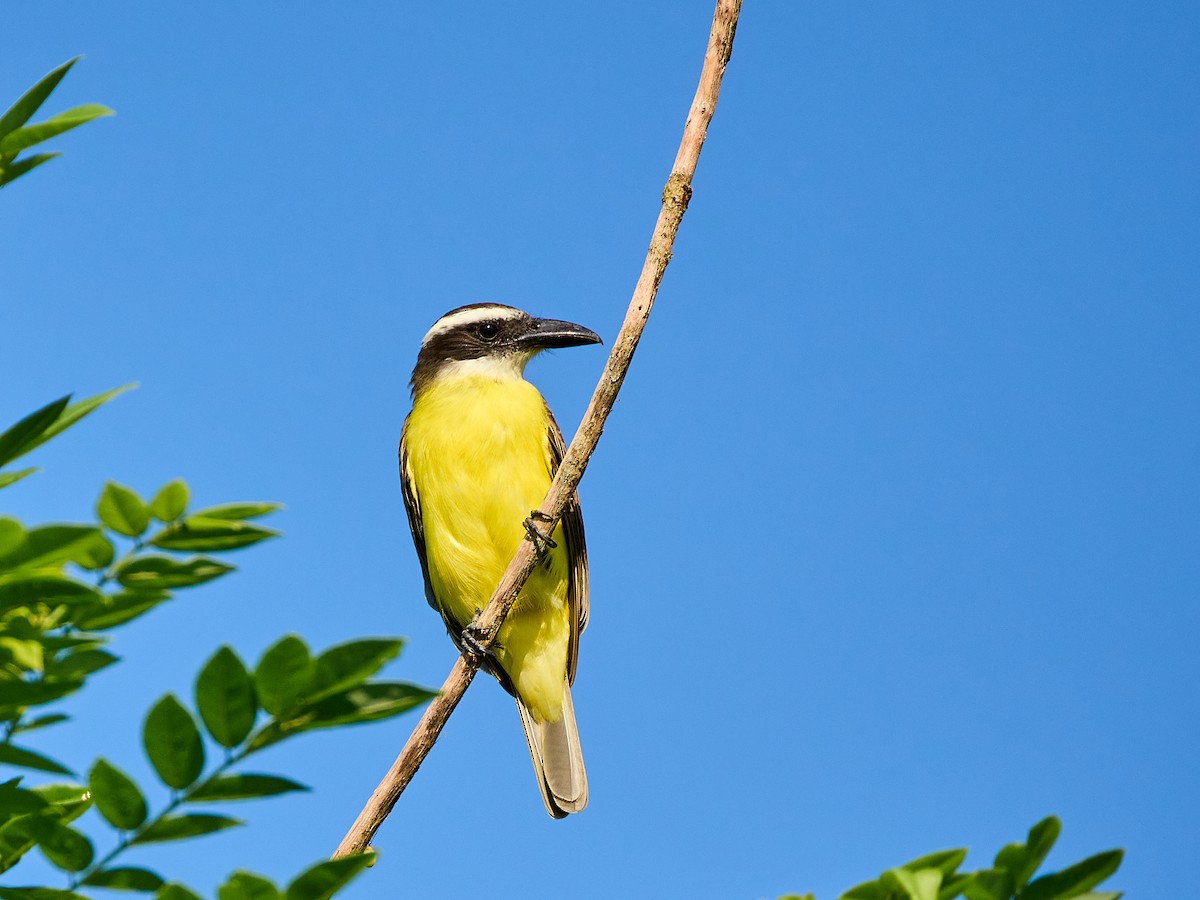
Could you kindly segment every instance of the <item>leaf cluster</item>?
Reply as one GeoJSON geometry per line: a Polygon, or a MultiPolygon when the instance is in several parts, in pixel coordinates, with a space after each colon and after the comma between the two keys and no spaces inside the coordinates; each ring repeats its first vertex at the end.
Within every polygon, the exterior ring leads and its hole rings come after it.
{"type": "MultiPolygon", "coordinates": [[[[194,709],[167,693],[145,714],[141,741],[160,786],[150,793],[113,762],[100,757],[91,764],[83,781],[27,786],[19,776],[0,783],[0,872],[14,868],[35,848],[68,878],[68,889],[0,887],[0,900],[82,897],[78,890],[91,887],[145,892],[166,900],[186,900],[197,895],[151,869],[114,863],[127,852],[148,844],[194,838],[242,825],[241,820],[213,810],[213,806],[309,790],[303,784],[278,774],[236,770],[249,755],[312,730],[378,721],[412,709],[432,697],[431,692],[404,682],[374,680],[380,669],[398,656],[404,643],[399,638],[363,638],[312,653],[300,637],[288,634],[269,647],[251,669],[229,645],[219,648],[202,667],[193,684],[194,709]],[[97,859],[96,843],[76,821],[90,811],[84,823],[110,832],[111,848],[97,859]]],[[[178,593],[234,571],[220,555],[250,547],[279,534],[255,521],[279,509],[278,503],[239,502],[191,510],[188,485],[175,479],[145,499],[131,488],[109,481],[95,504],[96,522],[31,526],[0,515],[0,762],[18,768],[74,778],[72,770],[26,743],[30,734],[69,721],[53,704],[82,690],[92,676],[120,660],[107,648],[110,632],[171,600],[178,593]]],[[[68,396],[43,407],[0,434],[0,488],[9,486],[37,470],[5,468],[118,394],[120,389],[73,403],[68,396]]],[[[236,871],[219,890],[219,900],[328,898],[369,863],[368,855],[318,863],[281,888],[253,872],[236,871]]]]}
{"type": "Polygon", "coordinates": [[[103,105],[91,103],[77,106],[35,124],[27,124],[72,66],[79,60],[78,56],[55,68],[24,93],[0,118],[0,188],[62,153],[46,152],[21,157],[22,152],[60,134],[100,117],[113,115],[113,111],[103,105]]]}
{"type": "MultiPolygon", "coordinates": [[[[1116,871],[1122,861],[1123,850],[1110,850],[1093,855],[1060,871],[1035,876],[1062,831],[1058,817],[1050,816],[1035,824],[1029,831],[1025,842],[1008,844],[997,853],[991,867],[969,872],[958,871],[969,852],[964,848],[934,852],[883,872],[877,879],[855,886],[841,895],[838,900],[951,900],[961,897],[971,900],[1120,900],[1119,892],[1097,892],[1093,890],[1116,871]]],[[[812,900],[812,894],[803,897],[792,895],[779,900],[812,900]]]]}
{"type": "MultiPolygon", "coordinates": [[[[235,570],[231,564],[207,554],[247,547],[279,534],[249,520],[279,509],[276,503],[226,505],[188,512],[189,490],[178,479],[162,486],[148,503],[130,488],[111,482],[105,485],[96,503],[97,521],[90,523],[57,523],[28,527],[13,517],[0,516],[0,727],[3,731],[0,762],[63,775],[68,769],[13,740],[20,735],[67,721],[66,715],[43,708],[83,689],[89,677],[119,660],[108,648],[108,632],[171,600],[178,590],[199,585],[235,570]]],[[[8,470],[8,465],[63,431],[125,389],[121,388],[73,403],[67,396],[44,406],[0,434],[0,488],[9,487],[37,469],[8,470]]]]}

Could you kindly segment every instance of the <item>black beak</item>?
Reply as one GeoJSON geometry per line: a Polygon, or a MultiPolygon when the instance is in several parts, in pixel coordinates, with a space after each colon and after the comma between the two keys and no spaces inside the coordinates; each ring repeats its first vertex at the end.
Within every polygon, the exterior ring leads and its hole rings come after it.
{"type": "Polygon", "coordinates": [[[518,346],[538,350],[564,348],[589,344],[603,343],[601,339],[595,332],[576,324],[560,320],[546,319],[533,319],[529,331],[515,340],[518,346]]]}

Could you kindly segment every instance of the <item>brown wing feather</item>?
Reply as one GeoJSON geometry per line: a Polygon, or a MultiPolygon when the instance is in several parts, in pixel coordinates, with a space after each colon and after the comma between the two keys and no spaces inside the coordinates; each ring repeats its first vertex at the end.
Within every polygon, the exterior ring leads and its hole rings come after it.
{"type": "MultiPolygon", "coordinates": [[[[568,599],[571,628],[567,672],[569,684],[574,682],[577,661],[579,637],[587,625],[589,613],[589,593],[587,555],[582,514],[578,495],[576,491],[566,506],[561,520],[566,544],[569,570],[568,599]]],[[[547,407],[551,472],[552,477],[556,472],[566,452],[565,444],[560,430],[551,412],[547,407]]]]}
{"type": "Polygon", "coordinates": [[[431,607],[440,611],[430,580],[423,523],[418,495],[408,465],[406,442],[408,421],[406,417],[399,446],[399,471],[403,498],[412,537],[422,570],[427,601],[431,607]]]}

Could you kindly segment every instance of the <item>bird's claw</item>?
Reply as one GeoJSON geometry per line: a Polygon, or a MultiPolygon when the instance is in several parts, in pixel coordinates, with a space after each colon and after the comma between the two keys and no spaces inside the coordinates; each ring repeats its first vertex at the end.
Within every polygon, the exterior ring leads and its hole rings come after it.
{"type": "Polygon", "coordinates": [[[547,515],[540,510],[533,510],[523,523],[527,536],[534,546],[535,553],[539,559],[545,556],[549,549],[557,548],[557,543],[552,539],[551,534],[545,533],[539,529],[537,523],[540,522],[553,525],[554,521],[553,517],[547,515]]]}
{"type": "Polygon", "coordinates": [[[474,666],[478,667],[484,659],[494,657],[494,649],[500,645],[493,639],[486,647],[483,641],[487,636],[474,618],[460,633],[460,646],[463,653],[474,666]]]}

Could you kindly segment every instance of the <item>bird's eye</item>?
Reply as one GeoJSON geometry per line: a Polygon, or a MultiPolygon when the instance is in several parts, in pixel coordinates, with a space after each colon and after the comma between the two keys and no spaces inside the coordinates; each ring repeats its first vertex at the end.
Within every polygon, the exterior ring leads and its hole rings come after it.
{"type": "Polygon", "coordinates": [[[499,336],[500,328],[495,322],[485,322],[479,324],[475,330],[478,337],[485,341],[493,341],[499,336]]]}

